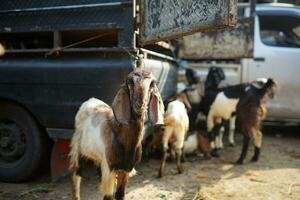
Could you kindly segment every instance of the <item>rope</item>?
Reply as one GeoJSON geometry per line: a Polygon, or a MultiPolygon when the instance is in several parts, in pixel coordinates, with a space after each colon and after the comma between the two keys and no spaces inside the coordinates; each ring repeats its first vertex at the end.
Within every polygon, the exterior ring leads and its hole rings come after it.
{"type": "MultiPolygon", "coordinates": [[[[54,54],[58,54],[57,55],[63,51],[64,50],[68,48],[70,48],[87,42],[100,38],[109,34],[111,33],[104,33],[102,34],[101,34],[85,39],[78,42],[73,43],[69,45],[62,47],[58,47],[54,48],[49,52],[45,54],[46,57],[50,56],[54,54]]],[[[143,68],[143,55],[138,53],[141,51],[140,50],[139,48],[135,54],[133,54],[125,48],[122,49],[125,50],[133,59],[134,64],[135,62],[135,66],[143,68]]]]}
{"type": "Polygon", "coordinates": [[[89,41],[90,41],[100,38],[109,34],[111,33],[104,33],[102,34],[101,34],[85,39],[78,42],[73,43],[69,45],[63,47],[59,47],[53,48],[54,49],[44,55],[47,56],[45,57],[50,56],[54,54],[58,54],[62,52],[64,50],[68,48],[69,48],[85,43],[89,41]]]}

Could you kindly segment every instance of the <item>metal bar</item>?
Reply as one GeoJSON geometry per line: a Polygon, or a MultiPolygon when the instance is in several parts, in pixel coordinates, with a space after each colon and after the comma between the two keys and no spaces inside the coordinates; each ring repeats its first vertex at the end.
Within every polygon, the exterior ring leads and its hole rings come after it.
{"type": "Polygon", "coordinates": [[[153,51],[148,50],[143,48],[140,48],[141,51],[150,55],[151,55],[161,58],[171,61],[176,62],[176,59],[172,58],[174,57],[164,55],[164,54],[157,53],[153,51]]]}
{"type": "Polygon", "coordinates": [[[248,2],[244,3],[238,3],[238,7],[247,7],[251,4],[248,2]]]}
{"type": "Polygon", "coordinates": [[[62,6],[46,7],[38,8],[34,8],[20,9],[8,10],[0,11],[0,14],[4,13],[19,12],[24,12],[41,11],[48,11],[55,10],[70,9],[83,8],[100,7],[118,6],[123,5],[132,5],[132,1],[127,1],[125,2],[121,2],[103,3],[92,4],[84,5],[78,5],[62,6]]]}
{"type": "MultiPolygon", "coordinates": [[[[96,47],[94,48],[73,48],[65,49],[64,52],[122,52],[126,53],[125,48],[109,47],[99,47],[101,48],[96,47]]],[[[6,53],[43,53],[48,52],[54,49],[48,48],[44,48],[42,49],[10,49],[6,50],[6,53]]],[[[126,49],[129,51],[133,51],[133,49],[131,48],[126,49]]]]}

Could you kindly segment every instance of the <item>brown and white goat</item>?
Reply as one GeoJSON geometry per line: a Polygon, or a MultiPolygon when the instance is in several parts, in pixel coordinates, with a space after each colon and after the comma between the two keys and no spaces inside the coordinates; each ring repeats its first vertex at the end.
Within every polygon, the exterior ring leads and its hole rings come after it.
{"type": "Polygon", "coordinates": [[[79,173],[81,168],[79,160],[83,157],[94,162],[101,172],[101,178],[99,188],[101,194],[105,200],[116,198],[117,199],[124,199],[125,193],[125,187],[128,181],[128,174],[140,160],[142,148],[141,143],[143,137],[145,114],[149,106],[148,114],[150,119],[153,124],[163,124],[163,119],[164,107],[156,83],[155,79],[152,73],[139,69],[137,69],[129,74],[125,82],[117,93],[111,107],[100,100],[92,98],[82,104],[75,118],[75,132],[71,142],[70,161],[70,167],[72,179],[72,187],[73,199],[80,200],[80,187],[81,177],[79,173]]]}
{"type": "Polygon", "coordinates": [[[250,90],[252,91],[262,88],[266,84],[267,80],[266,78],[260,78],[250,83],[244,83],[236,85],[228,86],[219,90],[220,91],[215,91],[207,93],[205,98],[212,99],[213,101],[207,103],[206,107],[210,106],[207,117],[207,129],[211,140],[211,144],[212,148],[216,148],[212,152],[213,155],[218,156],[217,148],[221,148],[223,147],[222,137],[224,132],[220,128],[225,125],[229,134],[229,141],[231,145],[234,145],[234,135],[235,131],[236,117],[234,114],[236,112],[236,108],[240,100],[246,98],[250,91],[247,91],[247,88],[254,88],[250,90]]]}
{"type": "Polygon", "coordinates": [[[246,88],[247,95],[240,99],[236,111],[238,126],[243,135],[243,144],[242,151],[240,157],[236,162],[238,164],[242,164],[247,154],[250,139],[252,139],[255,147],[255,151],[251,161],[255,161],[254,162],[258,161],[260,155],[260,151],[262,143],[262,138],[261,125],[262,121],[266,116],[266,105],[267,100],[274,97],[274,88],[277,87],[277,83],[273,79],[269,78],[265,84],[260,88],[255,87],[251,85],[246,88]]]}
{"type": "Polygon", "coordinates": [[[162,177],[163,172],[165,165],[167,157],[167,153],[170,142],[172,147],[175,152],[176,156],[176,161],[178,173],[182,173],[181,159],[183,146],[189,127],[189,118],[186,110],[191,108],[190,104],[185,93],[181,93],[177,95],[176,99],[168,103],[164,118],[164,129],[162,137],[163,152],[159,172],[158,177],[162,177]]]}

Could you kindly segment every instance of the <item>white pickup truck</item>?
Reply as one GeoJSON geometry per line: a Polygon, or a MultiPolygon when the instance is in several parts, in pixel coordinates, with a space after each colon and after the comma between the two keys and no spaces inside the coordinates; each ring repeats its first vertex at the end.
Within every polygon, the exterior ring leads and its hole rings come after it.
{"type": "MultiPolygon", "coordinates": [[[[196,69],[197,72],[204,80],[209,69],[213,65],[218,66],[223,68],[225,72],[226,78],[230,84],[237,84],[243,82],[248,82],[261,77],[273,77],[279,83],[280,87],[277,92],[274,100],[268,102],[268,115],[267,120],[270,121],[294,123],[300,123],[300,7],[287,4],[258,4],[256,7],[256,14],[254,24],[253,58],[235,60],[231,60],[232,62],[217,61],[213,62],[203,62],[196,61],[188,62],[189,67],[196,69]]],[[[251,9],[245,8],[245,15],[249,15],[251,9]]],[[[205,44],[201,41],[197,41],[199,47],[205,44]]],[[[225,51],[234,51],[234,48],[225,51]]],[[[190,41],[195,41],[195,37],[194,39],[190,41]]]]}
{"type": "Polygon", "coordinates": [[[241,81],[250,81],[258,77],[274,77],[278,82],[280,86],[275,99],[269,102],[269,110],[268,119],[278,121],[291,121],[293,120],[300,121],[300,7],[293,6],[285,4],[271,4],[267,5],[257,5],[256,10],[257,16],[255,17],[254,36],[254,59],[243,59],[241,67],[241,81]]]}

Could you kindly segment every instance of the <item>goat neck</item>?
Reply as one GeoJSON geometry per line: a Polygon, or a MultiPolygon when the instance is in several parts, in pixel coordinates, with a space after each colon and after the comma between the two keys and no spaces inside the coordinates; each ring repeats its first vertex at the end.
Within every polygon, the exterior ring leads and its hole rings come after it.
{"type": "Polygon", "coordinates": [[[143,136],[144,130],[144,120],[131,120],[130,124],[124,124],[120,123],[114,119],[110,123],[113,131],[112,138],[112,145],[113,155],[119,155],[112,157],[111,163],[111,168],[115,170],[123,170],[128,172],[132,170],[135,164],[139,162],[141,158],[141,143],[143,136]]]}

